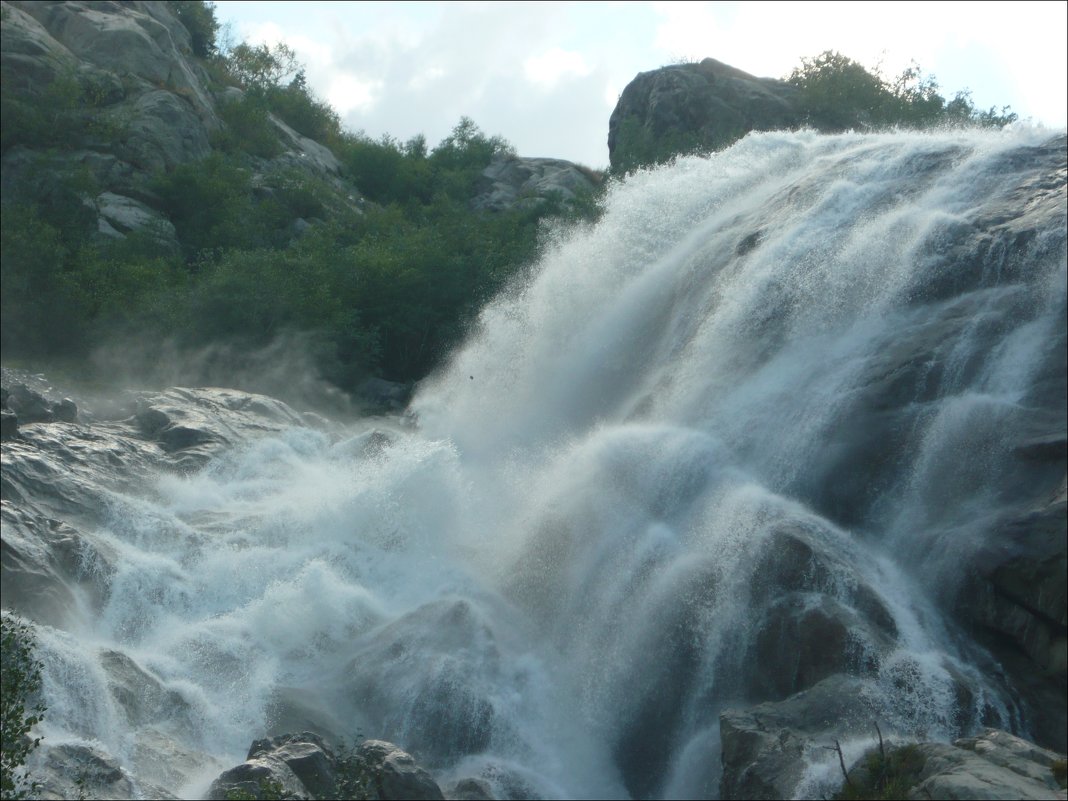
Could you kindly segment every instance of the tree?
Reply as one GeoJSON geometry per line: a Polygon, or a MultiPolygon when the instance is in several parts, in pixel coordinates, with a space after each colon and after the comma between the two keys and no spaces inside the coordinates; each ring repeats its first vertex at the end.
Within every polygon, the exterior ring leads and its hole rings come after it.
{"type": "Polygon", "coordinates": [[[0,728],[0,792],[3,798],[20,799],[29,798],[34,786],[21,771],[28,756],[39,744],[41,737],[31,738],[28,732],[42,719],[45,708],[37,699],[41,686],[41,663],[34,658],[32,631],[29,626],[5,615],[0,623],[0,728]]]}
{"type": "Polygon", "coordinates": [[[195,55],[202,58],[208,58],[217,53],[216,36],[220,26],[216,17],[214,3],[201,0],[171,0],[167,4],[168,8],[189,32],[192,50],[195,55]]]}

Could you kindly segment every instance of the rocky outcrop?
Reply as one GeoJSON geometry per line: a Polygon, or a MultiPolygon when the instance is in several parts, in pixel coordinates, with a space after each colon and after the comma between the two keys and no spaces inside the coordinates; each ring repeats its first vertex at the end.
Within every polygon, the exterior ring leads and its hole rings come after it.
{"type": "MultiPolygon", "coordinates": [[[[886,760],[892,765],[896,754],[907,750],[908,769],[904,776],[892,777],[907,786],[907,798],[916,799],[1065,799],[1067,793],[1052,771],[1056,763],[1064,764],[1064,755],[1040,748],[1027,741],[1000,730],[986,729],[980,736],[956,739],[953,743],[920,743],[886,748],[886,760]]],[[[849,772],[849,781],[856,787],[870,787],[875,779],[871,766],[879,763],[872,759],[879,751],[871,751],[868,756],[849,772]]]]}
{"type": "MultiPolygon", "coordinates": [[[[12,120],[19,118],[18,107],[47,109],[57,119],[37,121],[55,130],[61,118],[66,140],[58,150],[39,149],[35,141],[20,141],[4,150],[3,161],[3,199],[54,203],[58,196],[85,215],[95,215],[98,235],[115,239],[142,232],[170,251],[178,245],[174,225],[163,215],[152,185],[155,175],[211,155],[215,135],[227,128],[219,113],[220,103],[240,102],[244,93],[232,87],[217,89],[201,62],[192,56],[190,35],[165,2],[27,2],[3,0],[2,58],[6,118],[10,100],[12,120]]],[[[269,190],[275,175],[305,174],[325,181],[336,190],[336,203],[347,204],[360,193],[340,178],[341,166],[333,152],[270,115],[280,153],[271,159],[252,159],[254,186],[269,190]]]]}
{"type": "Polygon", "coordinates": [[[236,792],[250,793],[257,798],[266,791],[290,799],[315,799],[356,797],[386,801],[405,799],[416,801],[431,801],[444,798],[438,784],[410,755],[392,743],[378,740],[366,740],[349,753],[339,756],[317,734],[306,732],[296,735],[285,735],[254,741],[245,762],[224,772],[212,783],[208,797],[212,799],[224,799],[236,792]]]}
{"type": "Polygon", "coordinates": [[[149,491],[151,477],[161,472],[187,472],[198,469],[221,451],[291,427],[307,427],[307,420],[285,404],[265,396],[228,390],[174,388],[161,392],[129,392],[108,400],[82,399],[77,403],[55,390],[41,377],[4,369],[4,404],[18,411],[18,432],[4,441],[0,479],[3,522],[1,604],[39,622],[61,625],[85,606],[74,599],[85,598],[94,609],[106,598],[115,555],[104,538],[91,535],[126,497],[149,491]]]}
{"type": "Polygon", "coordinates": [[[601,184],[603,177],[598,173],[565,160],[546,158],[526,158],[508,154],[497,154],[483,171],[476,197],[470,202],[473,209],[491,211],[534,208],[554,198],[564,203],[572,202],[582,195],[589,195],[601,184]]]}
{"type": "Polygon", "coordinates": [[[766,703],[747,709],[724,711],[720,716],[722,759],[721,797],[725,799],[767,799],[792,798],[807,768],[806,757],[814,751],[832,744],[836,738],[860,735],[871,731],[871,721],[877,719],[877,712],[863,682],[849,676],[837,675],[825,679],[810,689],[777,703],[766,703]]]}
{"type": "MultiPolygon", "coordinates": [[[[781,703],[760,705],[746,710],[728,710],[721,715],[722,761],[721,797],[725,799],[772,799],[828,795],[843,781],[837,772],[839,743],[852,742],[843,749],[845,764],[854,763],[848,774],[855,788],[871,788],[874,781],[871,754],[880,754],[873,725],[879,711],[868,702],[861,682],[838,675],[781,703]],[[812,764],[823,763],[830,765],[830,785],[802,784],[813,776],[812,764]],[[857,750],[854,745],[862,740],[872,744],[871,750],[857,750]]],[[[1051,769],[1065,757],[1001,730],[987,728],[978,736],[955,739],[952,744],[939,742],[884,745],[888,765],[907,764],[907,770],[891,778],[904,783],[909,798],[964,799],[1043,799],[1066,798],[1051,769]],[[895,750],[908,747],[907,759],[892,759],[895,750]]]]}
{"type": "Polygon", "coordinates": [[[784,81],[756,77],[711,58],[707,58],[698,63],[673,65],[638,74],[625,88],[609,120],[608,147],[612,171],[625,170],[669,153],[695,149],[720,149],[754,130],[770,130],[798,127],[805,119],[796,105],[796,90],[784,81]]]}

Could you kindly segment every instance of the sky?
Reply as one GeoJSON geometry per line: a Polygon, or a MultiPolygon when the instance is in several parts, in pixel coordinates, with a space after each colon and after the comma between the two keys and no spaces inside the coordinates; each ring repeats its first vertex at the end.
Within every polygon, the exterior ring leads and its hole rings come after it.
{"type": "Polygon", "coordinates": [[[215,12],[236,42],[289,44],[304,64],[310,88],[338,111],[346,127],[377,138],[387,133],[403,141],[422,132],[432,147],[446,137],[462,115],[471,117],[487,135],[503,135],[522,155],[564,158],[598,168],[607,166],[607,121],[623,88],[639,73],[673,63],[711,57],[758,76],[783,78],[805,58],[832,49],[893,77],[915,60],[925,74],[934,75],[945,97],[967,88],[978,108],[1010,106],[1024,120],[1063,130],[1068,118],[1068,2],[511,2],[242,2],[219,0],[215,12]]]}

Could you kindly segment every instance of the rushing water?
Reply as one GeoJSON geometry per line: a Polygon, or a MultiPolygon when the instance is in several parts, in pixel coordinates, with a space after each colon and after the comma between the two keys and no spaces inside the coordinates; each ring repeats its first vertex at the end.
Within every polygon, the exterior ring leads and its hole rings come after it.
{"type": "Polygon", "coordinates": [[[1028,420],[1035,382],[1064,360],[1065,271],[1063,210],[1016,252],[969,251],[971,226],[1033,176],[1025,155],[1050,137],[1046,131],[820,136],[805,132],[752,135],[722,154],[632,176],[609,193],[601,222],[555,240],[524,283],[486,309],[468,343],[414,399],[412,421],[338,442],[306,428],[255,443],[186,478],[162,476],[148,499],[119,497],[94,541],[119,555],[107,600],[75,631],[42,630],[49,742],[96,741],[135,769],[161,758],[142,755],[149,727],[169,738],[162,751],[182,777],[170,790],[196,796],[220,770],[195,754],[216,754],[228,768],[269,728],[388,738],[413,751],[441,777],[483,776],[500,792],[560,797],[691,796],[716,792],[719,710],[781,697],[795,690],[758,658],[768,647],[761,621],[774,601],[785,531],[831,566],[817,589],[793,587],[795,602],[857,620],[847,670],[864,676],[877,717],[891,730],[949,738],[980,719],[1013,723],[1014,703],[942,611],[980,523],[1011,502],[1012,477],[999,465],[1028,420]],[[106,670],[125,654],[167,690],[139,699],[140,719],[112,697],[106,670]],[[890,620],[871,623],[873,604],[890,620]]]}

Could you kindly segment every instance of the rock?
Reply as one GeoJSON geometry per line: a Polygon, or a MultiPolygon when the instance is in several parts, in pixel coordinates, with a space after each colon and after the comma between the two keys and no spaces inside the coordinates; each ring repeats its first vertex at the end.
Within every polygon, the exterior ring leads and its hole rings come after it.
{"type": "Polygon", "coordinates": [[[190,725],[190,706],[180,693],[165,687],[160,679],[143,668],[126,654],[105,648],[100,654],[99,661],[107,677],[108,687],[112,697],[125,715],[127,723],[133,729],[149,724],[164,724],[181,727],[190,725]]]}
{"type": "Polygon", "coordinates": [[[195,389],[173,388],[160,393],[142,393],[138,398],[138,410],[134,418],[141,434],[157,442],[164,451],[173,454],[176,466],[186,469],[200,466],[223,448],[242,440],[257,437],[289,427],[305,427],[302,417],[287,405],[266,396],[225,389],[203,388],[195,389]]]}
{"type": "MultiPolygon", "coordinates": [[[[42,799],[103,798],[123,800],[141,798],[137,787],[115,759],[101,750],[84,745],[66,744],[49,748],[45,751],[42,764],[31,766],[32,777],[40,784],[33,797],[42,799]]],[[[175,796],[155,788],[161,794],[153,797],[171,798],[175,796]]]]}
{"type": "Polygon", "coordinates": [[[346,693],[357,702],[369,728],[399,741],[434,763],[451,761],[485,751],[496,733],[509,733],[507,718],[498,714],[495,704],[500,693],[500,655],[493,629],[478,608],[466,600],[446,599],[422,606],[372,634],[360,647],[345,679],[346,693]]]}
{"type": "Polygon", "coordinates": [[[479,183],[478,193],[471,202],[471,207],[477,210],[490,211],[531,208],[546,202],[554,196],[565,202],[574,201],[580,194],[593,192],[601,183],[604,178],[598,173],[565,160],[545,158],[525,158],[507,154],[497,154],[483,171],[479,183]]]}
{"type": "MultiPolygon", "coordinates": [[[[36,201],[53,194],[64,202],[49,206],[74,209],[83,203],[99,214],[92,221],[72,220],[72,225],[115,240],[135,231],[146,231],[171,251],[178,245],[173,224],[158,212],[163,204],[152,188],[160,173],[211,155],[213,137],[223,126],[215,105],[240,99],[244,93],[231,87],[214,90],[208,74],[192,53],[190,36],[166,2],[29,2],[4,0],[3,53],[5,92],[25,113],[28,129],[18,128],[3,157],[3,201],[36,201]],[[40,125],[30,110],[35,103],[55,103],[53,87],[61,78],[86,97],[63,114],[62,145],[53,152],[37,152],[33,126],[40,125]],[[97,186],[88,191],[77,189],[90,177],[97,186]]],[[[269,161],[254,159],[253,169],[272,174],[291,172],[325,181],[333,190],[332,203],[353,208],[359,192],[341,177],[341,164],[329,148],[298,133],[274,115],[270,118],[283,152],[269,161]]]]}
{"type": "Polygon", "coordinates": [[[356,749],[356,755],[362,762],[370,777],[368,798],[389,801],[396,799],[409,799],[413,801],[428,801],[444,798],[440,788],[428,772],[419,766],[410,755],[391,743],[379,740],[366,740],[356,749]]]}
{"type": "Polygon", "coordinates": [[[114,554],[70,525],[34,514],[5,497],[0,503],[3,536],[0,540],[0,605],[39,622],[61,628],[77,619],[80,597],[86,597],[98,605],[106,595],[108,582],[113,572],[114,554]]]}
{"type": "Polygon", "coordinates": [[[7,2],[3,3],[4,23],[0,31],[0,58],[5,74],[22,74],[30,84],[47,85],[63,72],[73,70],[78,60],[68,49],[51,36],[44,26],[23,9],[7,2]]]}
{"type": "Polygon", "coordinates": [[[192,108],[175,94],[165,90],[153,90],[143,94],[130,104],[127,113],[131,115],[117,153],[123,159],[145,171],[157,172],[206,157],[211,153],[208,131],[192,108]]]}
{"type": "Polygon", "coordinates": [[[132,232],[144,232],[172,250],[177,250],[178,244],[176,231],[172,223],[140,201],[111,192],[104,192],[96,197],[97,210],[100,216],[120,237],[132,232]]]}
{"type": "Polygon", "coordinates": [[[720,791],[723,799],[765,799],[792,798],[806,768],[805,754],[816,742],[822,747],[837,738],[869,732],[878,715],[866,692],[863,680],[837,674],[825,679],[810,689],[777,703],[765,703],[745,710],[725,710],[720,716],[723,770],[720,791]]]}
{"type": "Polygon", "coordinates": [[[456,801],[493,801],[496,797],[487,781],[475,778],[465,778],[449,783],[444,789],[444,798],[456,801]]]}
{"type": "Polygon", "coordinates": [[[798,127],[805,119],[795,104],[796,90],[784,81],[756,77],[708,57],[701,63],[674,65],[639,74],[625,87],[610,118],[608,138],[609,159],[613,171],[626,170],[677,151],[698,147],[707,150],[722,149],[753,130],[772,130],[798,127]]]}
{"type": "Polygon", "coordinates": [[[319,736],[310,732],[304,732],[298,735],[284,735],[255,741],[250,748],[248,759],[269,758],[285,763],[313,798],[331,798],[336,796],[338,790],[336,773],[337,769],[336,757],[319,736]]]}
{"type": "Polygon", "coordinates": [[[306,800],[312,797],[293,772],[285,763],[267,754],[256,758],[251,758],[235,767],[223,772],[209,787],[207,798],[216,801],[222,801],[236,794],[248,794],[255,798],[268,797],[306,800]]]}
{"type": "Polygon", "coordinates": [[[17,436],[18,428],[18,416],[12,411],[5,409],[0,412],[0,441],[5,441],[17,436]]]}
{"type": "Polygon", "coordinates": [[[440,788],[430,775],[408,754],[392,743],[378,740],[365,740],[349,755],[340,759],[315,733],[306,732],[296,735],[288,734],[253,742],[245,762],[221,774],[211,785],[208,798],[223,799],[235,791],[252,793],[259,797],[265,790],[292,799],[359,797],[389,801],[396,799],[443,799],[440,788]]]}
{"type": "Polygon", "coordinates": [[[42,394],[31,389],[23,383],[15,383],[8,388],[7,407],[18,415],[21,423],[50,422],[56,419],[52,404],[42,394]]]}
{"type": "MultiPolygon", "coordinates": [[[[908,768],[892,778],[906,786],[908,799],[1062,799],[1067,796],[1053,775],[1052,766],[1058,760],[1063,761],[1065,756],[1038,747],[1027,741],[1003,731],[987,729],[977,737],[956,739],[952,744],[927,742],[886,747],[887,760],[892,766],[896,761],[907,762],[908,768]]],[[[873,750],[848,772],[850,782],[862,791],[875,786],[876,778],[871,775],[871,763],[879,752],[873,750]]]]}
{"type": "Polygon", "coordinates": [[[205,75],[187,56],[191,51],[189,34],[163,3],[105,4],[86,2],[14,2],[10,4],[35,18],[49,34],[78,59],[99,68],[121,74],[128,73],[151,85],[166,85],[182,96],[207,120],[214,116],[209,96],[203,86],[205,75]]]}

